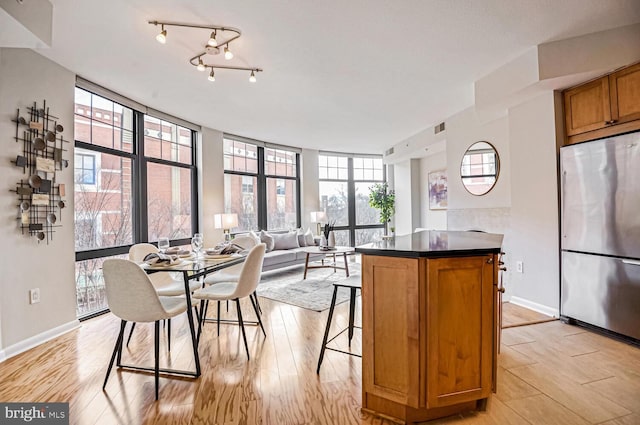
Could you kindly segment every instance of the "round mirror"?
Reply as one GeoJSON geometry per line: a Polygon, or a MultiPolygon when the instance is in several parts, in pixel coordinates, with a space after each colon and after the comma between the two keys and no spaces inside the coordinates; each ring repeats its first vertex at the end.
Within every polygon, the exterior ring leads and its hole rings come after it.
{"type": "Polygon", "coordinates": [[[463,184],[468,192],[474,195],[483,195],[489,192],[494,186],[497,180],[499,173],[499,158],[496,150],[493,145],[485,141],[481,141],[475,143],[468,148],[463,157],[460,172],[463,184]]]}

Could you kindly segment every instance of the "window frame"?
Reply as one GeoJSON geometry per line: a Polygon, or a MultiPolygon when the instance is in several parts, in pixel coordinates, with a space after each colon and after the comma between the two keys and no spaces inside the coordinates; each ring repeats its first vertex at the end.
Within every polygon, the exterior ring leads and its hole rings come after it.
{"type": "MultiPolygon", "coordinates": [[[[76,148],[92,152],[96,155],[106,154],[130,160],[132,168],[131,185],[132,243],[128,244],[75,251],[75,263],[127,254],[132,245],[139,243],[158,243],[148,240],[148,201],[147,184],[148,164],[152,163],[174,167],[190,169],[191,187],[191,223],[192,233],[199,233],[198,200],[197,139],[198,131],[182,126],[178,117],[175,123],[164,117],[159,118],[150,111],[145,113],[127,105],[122,105],[118,100],[76,84],[76,89],[80,89],[94,96],[98,96],[132,110],[132,147],[131,152],[114,148],[77,140],[74,141],[74,156],[76,148]],[[183,127],[191,131],[191,163],[187,164],[156,158],[145,157],[144,150],[144,119],[145,115],[183,127]]],[[[171,239],[171,245],[189,245],[192,236],[190,236],[185,238],[171,239]]],[[[108,308],[77,316],[82,320],[90,318],[106,312],[108,308]]],[[[74,115],[86,117],[86,114],[80,114],[74,102],[74,115]]],[[[95,181],[94,185],[98,183],[98,177],[94,171],[95,181]]],[[[94,166],[98,160],[94,157],[94,166]]],[[[74,217],[78,213],[74,210],[74,217]]]]}
{"type": "Polygon", "coordinates": [[[229,170],[224,167],[224,174],[255,177],[256,181],[257,211],[256,213],[258,229],[250,229],[235,231],[231,235],[245,233],[250,230],[256,231],[263,230],[270,231],[285,230],[283,229],[271,229],[267,228],[268,218],[267,193],[267,179],[276,179],[291,180],[296,182],[296,188],[295,192],[296,202],[296,228],[301,227],[301,213],[300,153],[293,147],[289,148],[285,146],[272,147],[267,145],[263,142],[250,140],[227,134],[223,134],[223,141],[231,141],[254,145],[257,150],[257,172],[253,172],[229,170]],[[265,154],[265,149],[287,150],[295,154],[295,176],[286,176],[266,173],[265,154]]]}
{"type": "MultiPolygon", "coordinates": [[[[382,172],[383,180],[355,180],[354,175],[354,167],[353,163],[354,158],[382,158],[382,156],[349,154],[342,154],[335,152],[324,152],[320,151],[318,156],[331,156],[347,158],[347,179],[318,178],[319,182],[347,182],[347,209],[348,225],[334,226],[334,230],[347,230],[349,233],[349,240],[350,246],[355,246],[356,236],[356,231],[367,229],[385,228],[385,224],[357,224],[355,187],[356,183],[369,183],[372,185],[376,183],[382,183],[387,181],[386,174],[386,168],[383,163],[382,172]]],[[[318,170],[321,168],[320,161],[318,161],[318,170]]],[[[321,204],[319,208],[325,208],[321,204]]]]}

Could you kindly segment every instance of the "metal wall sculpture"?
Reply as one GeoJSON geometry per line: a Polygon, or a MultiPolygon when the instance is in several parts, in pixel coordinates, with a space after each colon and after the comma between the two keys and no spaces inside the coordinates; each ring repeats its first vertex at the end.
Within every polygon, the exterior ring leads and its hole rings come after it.
{"type": "Polygon", "coordinates": [[[15,143],[22,143],[22,151],[12,163],[16,166],[22,168],[25,176],[17,184],[14,191],[18,198],[18,221],[22,234],[33,236],[40,242],[46,240],[47,244],[53,239],[54,229],[60,225],[63,210],[67,206],[65,201],[66,191],[65,185],[56,182],[56,173],[68,167],[69,161],[63,158],[64,153],[68,151],[65,147],[67,142],[62,135],[64,128],[59,122],[59,118],[51,114],[44,100],[42,108],[38,108],[36,101],[32,106],[25,108],[23,116],[18,108],[15,119],[16,128],[15,137],[15,143]]]}

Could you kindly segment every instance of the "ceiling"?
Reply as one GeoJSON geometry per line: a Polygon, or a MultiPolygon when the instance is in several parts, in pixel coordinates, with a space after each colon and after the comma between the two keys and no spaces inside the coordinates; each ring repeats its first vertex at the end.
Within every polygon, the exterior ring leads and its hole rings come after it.
{"type": "Polygon", "coordinates": [[[346,152],[377,153],[473,104],[473,82],[537,44],[640,22],[640,0],[349,0],[269,0],[109,0],[53,0],[53,47],[37,51],[83,77],[148,106],[210,128],[260,140],[306,148],[346,152]],[[209,33],[169,27],[165,46],[154,40],[159,29],[146,21],[157,20],[232,26],[242,30],[243,36],[231,45],[236,57],[228,63],[221,57],[214,57],[221,64],[264,68],[255,85],[248,82],[248,72],[218,70],[213,84],[187,62],[205,43],[209,33]]]}

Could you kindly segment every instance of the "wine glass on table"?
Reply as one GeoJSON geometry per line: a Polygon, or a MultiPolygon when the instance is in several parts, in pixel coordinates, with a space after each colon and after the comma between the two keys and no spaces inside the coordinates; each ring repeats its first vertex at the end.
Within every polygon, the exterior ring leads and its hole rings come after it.
{"type": "Polygon", "coordinates": [[[170,245],[169,238],[165,237],[162,237],[158,238],[158,248],[161,253],[165,253],[167,249],[168,249],[170,245]]]}
{"type": "Polygon", "coordinates": [[[194,253],[196,257],[198,257],[202,248],[203,244],[203,238],[202,234],[198,233],[196,233],[192,238],[191,244],[192,248],[192,250],[194,253]]]}

